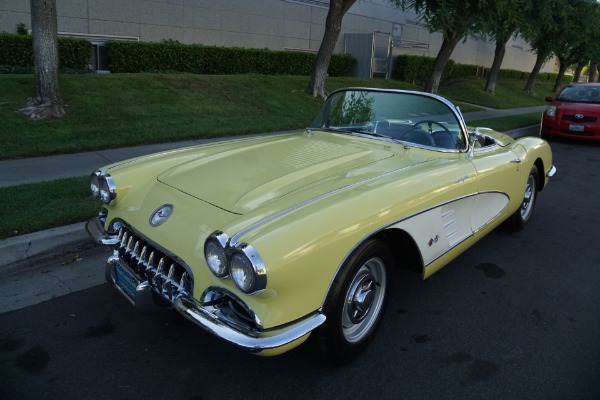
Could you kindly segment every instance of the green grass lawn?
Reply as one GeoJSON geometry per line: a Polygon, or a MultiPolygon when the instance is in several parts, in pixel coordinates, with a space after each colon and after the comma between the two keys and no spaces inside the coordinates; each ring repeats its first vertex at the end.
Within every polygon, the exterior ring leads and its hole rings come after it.
{"type": "MultiPolygon", "coordinates": [[[[67,153],[172,141],[302,128],[310,124],[322,105],[322,100],[306,95],[309,77],[248,75],[242,76],[218,76],[143,74],[107,74],[61,75],[63,98],[69,106],[66,117],[57,120],[34,122],[16,112],[33,93],[33,75],[0,75],[0,159],[7,159],[67,153]]],[[[100,206],[89,194],[89,177],[79,177],[48,182],[0,188],[0,239],[85,220],[95,215],[100,206]]],[[[545,96],[551,94],[552,83],[536,83],[537,96],[524,93],[524,81],[499,81],[495,97],[485,93],[483,79],[467,79],[452,82],[442,88],[441,94],[451,99],[465,112],[479,110],[474,104],[502,108],[543,105],[545,96]]],[[[327,78],[327,91],[349,86],[360,86],[420,90],[417,86],[391,80],[346,78],[327,78]]],[[[539,122],[539,113],[525,115],[474,121],[468,125],[488,126],[498,130],[506,130],[539,122]]]]}
{"type": "Polygon", "coordinates": [[[539,112],[523,114],[518,115],[487,119],[473,120],[468,123],[469,126],[476,126],[487,127],[501,132],[513,129],[517,125],[520,127],[535,125],[540,123],[543,114],[539,112]]]}
{"type": "Polygon", "coordinates": [[[554,82],[544,81],[536,82],[534,87],[535,93],[532,95],[525,92],[524,88],[526,81],[501,79],[497,84],[495,94],[492,95],[484,91],[486,79],[474,78],[466,79],[454,80],[450,83],[441,87],[440,93],[441,95],[455,100],[487,107],[501,109],[545,105],[545,97],[555,95],[552,91],[554,82]]]}
{"type": "MultiPolygon", "coordinates": [[[[67,116],[57,120],[34,122],[16,112],[33,93],[33,75],[0,75],[0,141],[0,159],[7,159],[70,153],[145,144],[303,128],[311,123],[323,102],[305,93],[309,78],[293,76],[261,76],[257,75],[217,76],[182,74],[170,75],[164,74],[85,74],[61,76],[63,98],[68,105],[67,116]]],[[[499,81],[496,97],[483,92],[485,81],[481,79],[469,79],[454,82],[444,87],[441,94],[456,102],[464,113],[479,109],[466,103],[502,108],[544,104],[543,98],[551,88],[551,83],[536,85],[542,95],[532,96],[523,91],[524,81],[499,81]]],[[[419,90],[417,86],[392,80],[345,78],[328,78],[327,90],[350,86],[367,86],[419,90]]]]}
{"type": "Polygon", "coordinates": [[[100,208],[100,203],[92,197],[89,188],[89,176],[63,179],[47,182],[36,183],[0,188],[0,239],[33,232],[87,220],[96,215],[100,208]]]}
{"type": "MultiPolygon", "coordinates": [[[[214,76],[183,74],[114,74],[106,75],[87,74],[83,75],[62,75],[61,80],[63,98],[68,105],[67,116],[57,120],[33,122],[16,112],[33,90],[33,76],[9,75],[0,76],[0,118],[3,122],[0,127],[0,139],[4,145],[0,148],[0,159],[5,159],[60,154],[154,143],[303,128],[310,124],[322,105],[322,100],[306,95],[309,77],[248,75],[240,76],[214,76]]],[[[329,90],[345,86],[374,86],[390,88],[417,89],[415,86],[395,81],[342,78],[331,78],[327,80],[329,90]]]]}

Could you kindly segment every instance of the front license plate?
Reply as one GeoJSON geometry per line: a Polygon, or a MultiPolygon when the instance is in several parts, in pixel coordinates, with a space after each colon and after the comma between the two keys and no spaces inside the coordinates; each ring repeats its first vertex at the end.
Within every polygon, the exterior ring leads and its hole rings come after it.
{"type": "Polygon", "coordinates": [[[569,127],[569,131],[574,132],[584,132],[584,130],[585,126],[581,124],[570,124],[569,127]]]}
{"type": "Polygon", "coordinates": [[[129,272],[127,268],[123,266],[116,262],[115,267],[115,282],[123,291],[126,294],[133,300],[135,299],[135,295],[136,289],[140,282],[129,272]]]}

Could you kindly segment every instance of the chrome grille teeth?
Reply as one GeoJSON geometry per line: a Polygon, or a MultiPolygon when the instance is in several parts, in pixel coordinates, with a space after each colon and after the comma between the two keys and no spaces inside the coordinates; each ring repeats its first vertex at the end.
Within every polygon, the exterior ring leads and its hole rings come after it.
{"type": "Polygon", "coordinates": [[[139,261],[140,253],[140,241],[136,241],[133,248],[132,255],[133,260],[139,261]]]}
{"type": "Polygon", "coordinates": [[[124,248],[125,248],[127,242],[129,237],[129,235],[127,231],[125,231],[122,236],[121,239],[121,247],[124,248]]]}
{"type": "Polygon", "coordinates": [[[149,245],[148,242],[134,234],[125,228],[120,228],[118,235],[117,249],[121,260],[128,265],[137,274],[144,280],[148,280],[154,290],[164,298],[172,303],[177,298],[183,296],[191,296],[193,285],[193,279],[191,274],[180,264],[175,260],[149,245]]]}
{"type": "Polygon", "coordinates": [[[130,236],[128,241],[127,242],[126,248],[125,251],[130,254],[131,254],[133,249],[134,243],[134,237],[132,236],[130,236]]]}
{"type": "Polygon", "coordinates": [[[184,296],[192,295],[191,290],[191,280],[189,275],[187,271],[184,271],[182,275],[180,280],[179,281],[180,294],[184,296]]]}
{"type": "Polygon", "coordinates": [[[148,252],[148,246],[144,245],[140,253],[138,264],[138,269],[140,276],[144,275],[147,269],[148,263],[148,255],[147,250],[148,252]]]}

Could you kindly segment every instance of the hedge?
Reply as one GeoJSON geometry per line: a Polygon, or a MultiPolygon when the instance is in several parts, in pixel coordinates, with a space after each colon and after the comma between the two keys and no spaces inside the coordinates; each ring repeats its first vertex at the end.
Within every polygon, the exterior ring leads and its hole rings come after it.
{"type": "MultiPolygon", "coordinates": [[[[408,82],[417,82],[421,83],[426,81],[433,66],[435,58],[423,56],[415,56],[401,55],[397,57],[396,74],[397,79],[408,82]]],[[[468,77],[481,76],[481,66],[455,63],[453,60],[449,60],[442,77],[442,80],[468,77]]],[[[529,76],[529,72],[520,71],[509,69],[500,69],[498,78],[526,80],[529,76]]],[[[554,82],[557,78],[558,74],[554,72],[550,73],[540,73],[536,80],[554,82]]],[[[572,82],[573,76],[564,74],[563,83],[567,83],[572,82]]],[[[483,73],[487,78],[490,68],[485,67],[483,73]]]]}
{"type": "MultiPolygon", "coordinates": [[[[5,66],[4,70],[15,70],[19,71],[23,68],[30,68],[34,66],[33,56],[32,37],[27,35],[9,34],[0,34],[0,66],[5,66]]],[[[83,39],[58,37],[59,61],[61,69],[83,70],[87,68],[90,60],[92,46],[91,42],[83,39]]]]}
{"type": "MultiPolygon", "coordinates": [[[[426,82],[429,76],[429,72],[432,70],[435,59],[430,57],[420,56],[399,55],[397,58],[395,74],[397,79],[408,82],[417,82],[422,83],[426,82]]],[[[447,78],[449,72],[453,67],[455,63],[453,60],[449,60],[442,77],[442,80],[447,78]]]]}
{"type": "MultiPolygon", "coordinates": [[[[166,71],[202,74],[253,74],[276,75],[311,75],[314,67],[315,55],[310,53],[210,46],[195,44],[190,45],[175,43],[108,41],[105,48],[108,59],[109,71],[117,73],[132,73],[154,71],[166,71]]],[[[348,76],[356,62],[352,56],[335,54],[332,58],[328,73],[332,76],[348,76]]]]}

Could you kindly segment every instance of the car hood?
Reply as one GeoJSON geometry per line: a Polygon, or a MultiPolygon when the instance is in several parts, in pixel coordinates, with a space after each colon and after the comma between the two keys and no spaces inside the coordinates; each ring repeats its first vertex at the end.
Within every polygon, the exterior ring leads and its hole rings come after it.
{"type": "MultiPolygon", "coordinates": [[[[395,155],[385,143],[370,139],[347,137],[324,132],[281,136],[255,141],[227,143],[212,147],[211,151],[202,153],[197,157],[175,166],[158,175],[159,181],[196,198],[233,213],[241,215],[285,196],[305,192],[305,196],[300,195],[300,200],[314,197],[326,192],[384,173],[393,166],[384,163],[395,155]]],[[[408,158],[395,157],[393,168],[400,168],[417,162],[408,158]]],[[[297,202],[299,196],[293,196],[297,202]]]]}
{"type": "Polygon", "coordinates": [[[590,115],[596,115],[596,116],[600,115],[600,105],[598,104],[575,103],[569,102],[555,102],[554,104],[558,107],[563,114],[569,114],[584,113],[589,116],[590,115]]]}

